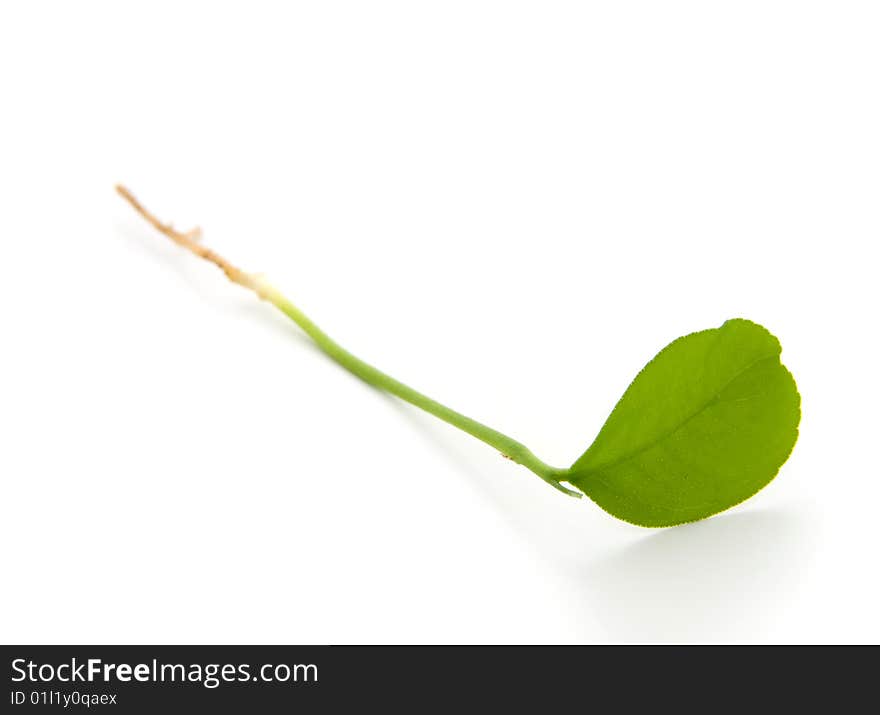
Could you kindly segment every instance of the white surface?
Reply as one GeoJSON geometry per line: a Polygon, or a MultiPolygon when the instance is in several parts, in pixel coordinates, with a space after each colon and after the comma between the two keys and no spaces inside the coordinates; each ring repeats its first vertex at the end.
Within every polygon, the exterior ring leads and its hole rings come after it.
{"type": "Polygon", "coordinates": [[[879,641],[876,286],[880,177],[880,6],[875,2],[479,3],[4,3],[0,12],[0,212],[3,332],[0,408],[2,484],[0,630],[4,642],[186,642],[879,641]],[[283,319],[154,233],[112,193],[113,182],[125,181],[155,212],[182,228],[200,224],[207,243],[248,269],[265,272],[329,332],[358,354],[429,394],[526,442],[550,463],[569,464],[587,446],[631,378],[668,340],[738,315],[758,320],[779,336],[804,398],[800,442],[776,481],[747,504],[704,523],[656,533],[617,522],[589,502],[567,499],[480,443],[368,388],[322,357],[283,319]]]}

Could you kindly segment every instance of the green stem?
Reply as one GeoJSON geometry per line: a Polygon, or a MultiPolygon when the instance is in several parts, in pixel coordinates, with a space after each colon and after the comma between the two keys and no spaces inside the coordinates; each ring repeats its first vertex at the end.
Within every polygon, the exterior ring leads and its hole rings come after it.
{"type": "Polygon", "coordinates": [[[133,208],[161,233],[197,256],[216,265],[234,283],[253,291],[261,298],[271,303],[299,326],[318,346],[323,352],[343,367],[372,386],[382,389],[456,427],[499,450],[505,456],[529,469],[555,488],[571,496],[580,497],[580,493],[562,486],[559,480],[566,480],[570,473],[567,469],[554,468],[540,460],[524,445],[501,433],[463,415],[433,400],[375,368],[347,351],[327,335],[298,308],[272,286],[253,275],[243,271],[218,254],[199,243],[200,232],[197,228],[187,232],[181,232],[160,221],[143,206],[126,187],[117,184],[116,190],[133,208]]]}
{"type": "Polygon", "coordinates": [[[272,304],[300,327],[317,345],[324,353],[344,368],[372,386],[384,390],[456,427],[500,451],[506,457],[530,470],[555,488],[571,496],[580,497],[580,493],[563,486],[560,482],[568,476],[569,470],[552,467],[545,463],[532,453],[525,445],[432,399],[381,371],[347,351],[331,338],[289,300],[271,286],[261,282],[254,288],[261,297],[272,304]]]}

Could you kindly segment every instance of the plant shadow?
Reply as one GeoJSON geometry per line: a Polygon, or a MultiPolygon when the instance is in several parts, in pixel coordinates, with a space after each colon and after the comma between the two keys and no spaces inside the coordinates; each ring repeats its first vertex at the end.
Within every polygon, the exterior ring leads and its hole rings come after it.
{"type": "Polygon", "coordinates": [[[754,640],[772,632],[774,620],[783,614],[787,600],[795,594],[811,559],[813,526],[805,513],[792,510],[769,509],[720,515],[709,520],[658,532],[593,561],[580,573],[585,596],[609,639],[624,642],[698,642],[754,640]]]}

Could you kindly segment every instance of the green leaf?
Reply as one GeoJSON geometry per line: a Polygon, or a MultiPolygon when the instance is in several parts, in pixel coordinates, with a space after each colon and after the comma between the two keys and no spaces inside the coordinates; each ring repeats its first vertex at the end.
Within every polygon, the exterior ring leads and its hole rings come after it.
{"type": "Polygon", "coordinates": [[[702,519],[744,501],[771,481],[791,452],[797,438],[800,415],[800,399],[794,379],[780,361],[781,345],[766,329],[745,319],[732,319],[717,328],[682,336],[663,349],[636,377],[614,409],[593,444],[572,466],[566,479],[612,515],[641,526],[664,527],[702,519]]]}

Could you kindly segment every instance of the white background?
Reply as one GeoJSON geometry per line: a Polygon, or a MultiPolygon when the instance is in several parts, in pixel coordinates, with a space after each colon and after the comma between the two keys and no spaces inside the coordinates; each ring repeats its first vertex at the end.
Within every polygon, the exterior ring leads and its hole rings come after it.
{"type": "Polygon", "coordinates": [[[877,287],[880,179],[880,8],[876,2],[446,2],[187,3],[4,2],[0,11],[0,203],[2,339],[0,480],[2,484],[0,630],[4,642],[878,642],[877,287]],[[157,213],[182,228],[202,225],[206,244],[272,279],[345,346],[406,382],[521,440],[552,464],[569,465],[587,446],[629,382],[648,359],[674,337],[744,315],[777,334],[804,398],[800,441],[776,480],[747,504],[703,523],[665,531],[644,530],[615,520],[589,502],[566,498],[481,443],[369,388],[324,358],[283,318],[153,232],[111,190],[124,181],[157,213]]]}

